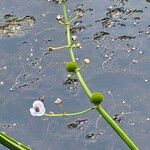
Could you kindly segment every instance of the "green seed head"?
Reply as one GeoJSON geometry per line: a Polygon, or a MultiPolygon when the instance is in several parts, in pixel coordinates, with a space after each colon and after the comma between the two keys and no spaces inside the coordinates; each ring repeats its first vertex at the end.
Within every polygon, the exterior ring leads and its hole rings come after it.
{"type": "Polygon", "coordinates": [[[91,97],[91,101],[94,105],[98,105],[103,101],[104,97],[102,93],[94,92],[91,97]]]}
{"type": "Polygon", "coordinates": [[[66,70],[69,72],[75,72],[76,68],[77,70],[77,66],[76,62],[71,61],[67,63],[66,66],[66,70]]]}

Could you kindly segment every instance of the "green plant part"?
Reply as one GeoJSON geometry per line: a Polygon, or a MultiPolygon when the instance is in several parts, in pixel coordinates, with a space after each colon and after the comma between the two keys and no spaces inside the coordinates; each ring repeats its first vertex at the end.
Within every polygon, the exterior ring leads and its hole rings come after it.
{"type": "Polygon", "coordinates": [[[72,61],[71,61],[67,63],[66,66],[66,70],[69,72],[75,72],[75,71],[78,67],[76,62],[72,61]]]}
{"type": "Polygon", "coordinates": [[[102,102],[104,98],[103,94],[98,92],[94,92],[91,97],[91,99],[90,97],[91,101],[94,105],[98,105],[102,102]]]}
{"type": "Polygon", "coordinates": [[[31,148],[17,141],[11,137],[5,134],[4,132],[0,131],[0,143],[6,147],[11,150],[33,150],[31,148]]]}
{"type": "MultiPolygon", "coordinates": [[[[114,130],[120,137],[128,146],[131,150],[139,150],[139,149],[134,143],[126,134],[120,127],[105,110],[102,106],[97,105],[96,109],[98,112],[107,122],[114,130]]],[[[71,45],[72,40],[71,39],[71,35],[70,31],[71,25],[69,21],[69,18],[67,12],[67,6],[65,1],[63,1],[63,8],[64,18],[67,23],[66,25],[65,23],[66,27],[67,37],[67,41],[68,45],[71,45]]],[[[91,101],[91,98],[92,94],[90,90],[86,84],[80,72],[80,71],[81,70],[75,72],[75,74],[76,74],[81,85],[85,93],[89,98],[91,101]]],[[[74,47],[70,46],[71,47],[68,47],[71,60],[74,62],[76,62],[73,50],[74,47]]]]}

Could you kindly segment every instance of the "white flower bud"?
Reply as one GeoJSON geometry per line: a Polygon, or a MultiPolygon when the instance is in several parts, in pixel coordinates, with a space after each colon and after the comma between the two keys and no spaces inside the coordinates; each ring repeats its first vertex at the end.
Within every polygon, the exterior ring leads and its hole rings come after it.
{"type": "Polygon", "coordinates": [[[61,104],[62,103],[62,99],[58,98],[57,98],[54,103],[57,105],[61,104]]]}
{"type": "Polygon", "coordinates": [[[77,36],[72,36],[72,40],[75,41],[77,38],[77,36]]]}
{"type": "Polygon", "coordinates": [[[82,12],[78,12],[77,15],[80,19],[83,15],[83,13],[82,12]]]}
{"type": "Polygon", "coordinates": [[[69,78],[72,76],[69,74],[66,76],[69,78]]]}
{"type": "Polygon", "coordinates": [[[59,15],[57,15],[56,19],[59,21],[63,18],[59,15]]]}
{"type": "Polygon", "coordinates": [[[85,60],[84,58],[84,63],[87,64],[89,64],[91,61],[90,60],[86,58],[85,60]]]}
{"type": "Polygon", "coordinates": [[[82,47],[80,43],[77,43],[76,46],[76,48],[80,48],[81,50],[82,47]]]}

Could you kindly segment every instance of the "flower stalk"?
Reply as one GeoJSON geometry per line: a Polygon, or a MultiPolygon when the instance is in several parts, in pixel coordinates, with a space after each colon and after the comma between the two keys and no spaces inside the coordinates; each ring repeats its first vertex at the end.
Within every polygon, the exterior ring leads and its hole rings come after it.
{"type": "Polygon", "coordinates": [[[49,47],[48,49],[49,51],[58,50],[62,49],[67,48],[70,46],[68,45],[63,45],[65,46],[53,47],[49,47]]]}
{"type": "Polygon", "coordinates": [[[95,107],[90,107],[92,108],[89,108],[79,112],[70,113],[66,113],[54,114],[50,114],[46,113],[43,115],[50,117],[65,117],[63,116],[67,117],[71,116],[82,115],[90,111],[95,109],[95,107]]]}

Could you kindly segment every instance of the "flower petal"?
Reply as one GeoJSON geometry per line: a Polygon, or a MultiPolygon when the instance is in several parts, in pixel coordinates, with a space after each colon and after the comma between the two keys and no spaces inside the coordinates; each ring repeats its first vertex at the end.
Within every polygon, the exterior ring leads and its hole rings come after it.
{"type": "Polygon", "coordinates": [[[38,116],[43,116],[46,110],[45,107],[43,107],[39,109],[41,110],[35,114],[38,116]]]}
{"type": "Polygon", "coordinates": [[[32,116],[37,116],[37,112],[34,110],[36,109],[30,108],[30,112],[32,116]]]}
{"type": "Polygon", "coordinates": [[[43,102],[42,102],[38,100],[36,101],[34,101],[33,104],[33,108],[38,107],[39,109],[43,107],[44,107],[44,106],[43,102]]]}

